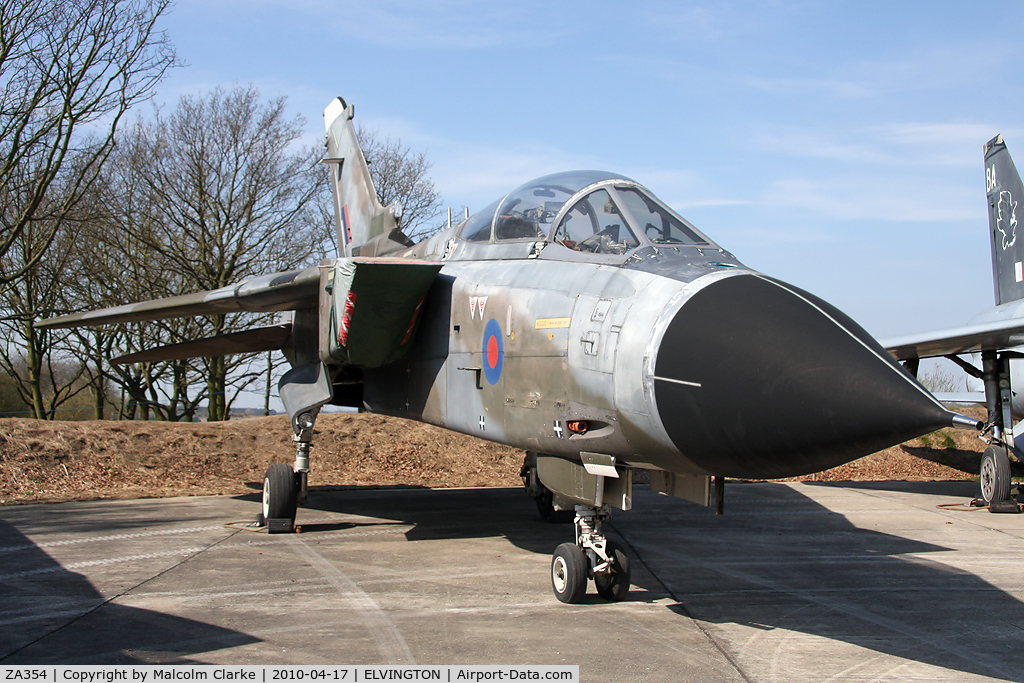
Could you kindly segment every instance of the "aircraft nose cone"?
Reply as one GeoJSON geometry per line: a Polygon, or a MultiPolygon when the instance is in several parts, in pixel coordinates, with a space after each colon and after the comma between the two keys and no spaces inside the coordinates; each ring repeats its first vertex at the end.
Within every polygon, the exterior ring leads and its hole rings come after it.
{"type": "Polygon", "coordinates": [[[951,415],[916,382],[852,319],[817,297],[785,283],[757,275],[739,275],[714,282],[692,296],[669,322],[655,361],[654,394],[661,421],[677,448],[692,462],[717,475],[750,478],[782,478],[824,470],[950,424],[951,415]]]}

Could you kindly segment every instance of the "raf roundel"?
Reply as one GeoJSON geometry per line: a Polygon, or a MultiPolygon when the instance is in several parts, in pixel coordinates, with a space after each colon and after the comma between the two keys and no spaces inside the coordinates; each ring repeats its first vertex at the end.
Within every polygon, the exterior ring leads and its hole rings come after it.
{"type": "Polygon", "coordinates": [[[482,347],[483,355],[483,367],[485,376],[489,384],[493,386],[499,381],[501,375],[503,363],[503,350],[502,333],[499,323],[493,318],[487,322],[484,333],[482,347]]]}

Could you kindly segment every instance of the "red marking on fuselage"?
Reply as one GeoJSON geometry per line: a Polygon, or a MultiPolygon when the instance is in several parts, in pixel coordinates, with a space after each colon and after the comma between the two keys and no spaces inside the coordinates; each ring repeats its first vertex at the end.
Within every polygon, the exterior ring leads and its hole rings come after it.
{"type": "Polygon", "coordinates": [[[347,346],[347,339],[356,300],[356,292],[350,291],[347,296],[342,319],[339,325],[339,336],[338,340],[342,345],[347,346]]]}
{"type": "Polygon", "coordinates": [[[496,337],[492,335],[488,340],[487,349],[487,358],[486,360],[490,368],[495,368],[498,361],[498,343],[496,337]]]}
{"type": "Polygon", "coordinates": [[[348,213],[348,209],[347,205],[343,205],[341,214],[343,226],[343,236],[346,246],[352,242],[352,236],[348,213]]]}

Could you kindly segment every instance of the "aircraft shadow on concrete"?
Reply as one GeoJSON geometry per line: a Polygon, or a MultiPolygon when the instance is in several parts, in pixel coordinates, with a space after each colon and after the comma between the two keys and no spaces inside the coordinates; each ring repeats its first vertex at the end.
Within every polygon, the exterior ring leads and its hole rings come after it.
{"type": "Polygon", "coordinates": [[[0,519],[0,664],[112,664],[189,663],[187,656],[217,649],[253,643],[260,640],[248,634],[158,612],[110,603],[83,575],[66,569],[9,523],[0,519]],[[146,651],[146,659],[142,660],[132,653],[146,651]],[[75,629],[64,628],[74,622],[75,629]]]}
{"type": "MultiPolygon", "coordinates": [[[[675,527],[667,556],[650,549],[659,542],[656,529],[644,530],[643,520],[620,525],[620,531],[639,547],[647,565],[671,591],[680,613],[712,624],[740,624],[763,630],[782,629],[845,642],[882,653],[947,669],[1015,681],[1024,680],[1019,654],[1024,646],[1024,603],[971,573],[927,556],[950,548],[859,527],[791,488],[776,484],[759,484],[745,489],[742,485],[731,486],[732,506],[727,493],[726,514],[720,518],[699,507],[673,500],[661,507],[676,509],[661,518],[658,528],[675,527]],[[759,515],[757,498],[772,498],[769,514],[759,515]]],[[[930,494],[950,496],[953,503],[971,498],[977,485],[968,483],[923,485],[930,494]]],[[[907,483],[842,483],[843,488],[910,491],[915,486],[907,483]]]]}
{"type": "MultiPolygon", "coordinates": [[[[979,577],[926,557],[949,548],[854,526],[848,520],[789,487],[777,484],[731,485],[724,517],[703,507],[651,493],[644,487],[636,487],[636,509],[617,513],[609,537],[627,548],[633,564],[633,585],[648,592],[634,590],[630,600],[654,600],[669,594],[677,603],[670,608],[683,616],[719,624],[741,624],[764,630],[783,629],[846,642],[874,651],[953,670],[1009,680],[1024,680],[1018,657],[1024,645],[1024,604],[979,577]],[[770,499],[771,514],[760,514],[765,499],[770,499]]],[[[514,545],[533,553],[550,554],[559,543],[572,540],[572,524],[544,522],[522,489],[424,489],[414,492],[387,488],[312,492],[307,513],[318,510],[365,516],[414,527],[405,534],[409,541],[503,536],[514,545]]],[[[961,501],[972,496],[976,484],[928,484],[928,492],[961,501]]],[[[907,484],[871,483],[858,488],[906,489],[907,484]]],[[[606,604],[590,586],[589,609],[606,604]]],[[[316,524],[303,526],[303,533],[319,531],[316,524]]]]}
{"type": "MultiPolygon", "coordinates": [[[[956,469],[965,473],[975,475],[980,471],[982,454],[976,451],[956,449],[941,449],[901,445],[901,449],[905,452],[916,457],[927,460],[956,469]]],[[[1011,459],[1010,464],[1012,476],[1024,476],[1024,464],[1011,459]]]]}
{"type": "Polygon", "coordinates": [[[97,505],[99,499],[57,504],[33,504],[32,527],[35,533],[45,535],[50,533],[102,535],[107,534],[121,534],[137,530],[145,530],[151,528],[153,520],[166,516],[168,499],[156,498],[132,500],[133,510],[137,512],[127,519],[120,508],[116,506],[97,505]]]}
{"type": "MultiPolygon", "coordinates": [[[[565,523],[551,524],[540,518],[535,505],[522,488],[433,489],[414,486],[354,487],[341,489],[310,487],[309,504],[299,509],[296,521],[301,527],[303,534],[366,526],[378,528],[384,523],[413,527],[404,534],[408,541],[438,540],[505,536],[513,545],[535,553],[551,554],[560,542],[573,540],[572,516],[559,518],[565,523]],[[317,511],[368,517],[374,520],[365,523],[353,522],[329,523],[303,521],[314,516],[317,511]]],[[[259,497],[251,494],[237,498],[258,501],[259,497]]]]}

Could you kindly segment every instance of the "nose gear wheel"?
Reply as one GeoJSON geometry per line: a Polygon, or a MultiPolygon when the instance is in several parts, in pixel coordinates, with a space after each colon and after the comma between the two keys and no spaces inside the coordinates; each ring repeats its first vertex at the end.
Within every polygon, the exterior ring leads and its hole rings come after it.
{"type": "Polygon", "coordinates": [[[555,551],[552,558],[551,571],[552,587],[556,597],[562,602],[575,605],[585,598],[588,578],[593,578],[598,593],[602,598],[613,601],[620,601],[627,597],[630,585],[630,567],[628,558],[620,548],[608,541],[601,530],[602,524],[611,518],[607,506],[595,507],[576,505],[576,543],[562,543],[555,551]]]}

